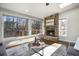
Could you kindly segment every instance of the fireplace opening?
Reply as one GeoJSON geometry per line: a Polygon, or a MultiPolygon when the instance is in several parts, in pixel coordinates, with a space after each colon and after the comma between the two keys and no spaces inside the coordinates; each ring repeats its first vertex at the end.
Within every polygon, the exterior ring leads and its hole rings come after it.
{"type": "Polygon", "coordinates": [[[47,30],[47,31],[46,35],[51,36],[55,36],[54,30],[47,30]]]}
{"type": "Polygon", "coordinates": [[[49,26],[48,28],[47,26],[46,35],[51,36],[55,36],[55,28],[53,26],[49,26]]]}

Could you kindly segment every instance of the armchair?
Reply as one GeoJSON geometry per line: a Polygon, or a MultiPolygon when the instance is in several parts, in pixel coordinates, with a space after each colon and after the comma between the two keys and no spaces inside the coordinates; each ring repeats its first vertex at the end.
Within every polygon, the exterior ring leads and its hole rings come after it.
{"type": "Polygon", "coordinates": [[[71,45],[68,46],[67,52],[67,56],[79,56],[79,38],[77,38],[76,42],[73,46],[71,45]]]}

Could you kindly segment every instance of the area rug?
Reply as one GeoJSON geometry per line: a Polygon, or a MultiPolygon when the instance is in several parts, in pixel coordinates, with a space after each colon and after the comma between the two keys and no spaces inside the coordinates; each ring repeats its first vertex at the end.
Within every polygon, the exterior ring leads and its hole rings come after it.
{"type": "Polygon", "coordinates": [[[41,50],[37,53],[36,53],[31,56],[40,56],[38,53],[42,54],[43,56],[62,56],[66,55],[66,50],[64,46],[61,44],[55,43],[46,47],[42,50],[41,50]],[[63,49],[64,49],[64,50],[63,51],[63,49]],[[43,51],[43,54],[42,53],[43,51]]]}

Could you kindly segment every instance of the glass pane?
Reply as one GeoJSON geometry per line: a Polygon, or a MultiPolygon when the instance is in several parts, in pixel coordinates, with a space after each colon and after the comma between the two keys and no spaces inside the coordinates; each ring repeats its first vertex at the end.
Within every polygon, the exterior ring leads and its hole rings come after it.
{"type": "Polygon", "coordinates": [[[17,17],[12,18],[14,19],[14,23],[13,32],[14,36],[17,36],[17,17]]]}
{"type": "Polygon", "coordinates": [[[18,36],[21,36],[28,35],[28,19],[22,18],[18,18],[18,36]]]}
{"type": "Polygon", "coordinates": [[[32,34],[37,34],[41,32],[42,26],[42,21],[32,20],[32,34]]]}
{"type": "Polygon", "coordinates": [[[67,36],[67,19],[62,19],[64,20],[59,20],[59,36],[67,36]]]}
{"type": "Polygon", "coordinates": [[[14,24],[13,17],[9,16],[4,16],[3,20],[4,18],[4,37],[13,37],[14,35],[13,34],[13,30],[14,24]]]}

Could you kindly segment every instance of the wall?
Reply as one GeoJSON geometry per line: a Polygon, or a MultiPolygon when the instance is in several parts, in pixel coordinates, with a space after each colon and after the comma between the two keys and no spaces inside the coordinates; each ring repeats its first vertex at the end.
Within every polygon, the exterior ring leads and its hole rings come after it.
{"type": "MultiPolygon", "coordinates": [[[[4,25],[2,17],[4,15],[10,15],[14,16],[27,18],[30,19],[38,19],[42,20],[42,19],[31,16],[19,13],[12,11],[2,8],[0,8],[0,43],[2,41],[6,44],[9,42],[14,41],[20,39],[25,39],[23,38],[30,39],[28,38],[33,37],[37,35],[30,35],[31,34],[29,33],[29,34],[29,36],[16,37],[5,38],[3,37],[4,33],[4,29],[3,31],[4,27],[4,25]]],[[[32,29],[30,28],[29,27],[29,32],[30,32],[30,30],[32,29]]],[[[43,28],[43,27],[42,26],[42,28],[43,28]]]]}
{"type": "Polygon", "coordinates": [[[2,39],[2,21],[1,18],[2,20],[1,16],[2,17],[1,13],[2,15],[1,9],[0,7],[0,43],[2,39]]]}
{"type": "Polygon", "coordinates": [[[75,42],[77,37],[79,36],[79,7],[75,7],[75,8],[68,10],[64,12],[60,13],[59,18],[59,19],[66,18],[67,18],[68,22],[67,27],[68,25],[68,28],[67,31],[68,29],[67,33],[67,37],[63,38],[65,39],[59,39],[61,40],[65,41],[63,40],[71,41],[75,42]]]}

